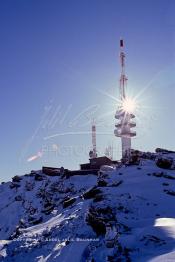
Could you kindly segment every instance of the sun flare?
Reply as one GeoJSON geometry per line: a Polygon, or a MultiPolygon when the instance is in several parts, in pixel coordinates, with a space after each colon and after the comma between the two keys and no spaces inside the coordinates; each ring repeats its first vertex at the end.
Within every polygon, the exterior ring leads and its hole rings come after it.
{"type": "Polygon", "coordinates": [[[137,104],[135,100],[131,98],[127,98],[123,100],[121,106],[121,107],[123,111],[128,113],[132,113],[136,110],[137,104]]]}

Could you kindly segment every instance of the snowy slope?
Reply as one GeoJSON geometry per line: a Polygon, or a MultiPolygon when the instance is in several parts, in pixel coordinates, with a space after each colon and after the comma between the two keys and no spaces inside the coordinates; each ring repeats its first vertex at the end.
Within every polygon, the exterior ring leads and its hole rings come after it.
{"type": "MultiPolygon", "coordinates": [[[[25,261],[40,261],[77,262],[94,261],[98,262],[113,261],[155,262],[160,261],[175,261],[175,170],[158,168],[154,159],[142,159],[140,165],[121,166],[112,171],[106,171],[98,179],[95,175],[81,176],[77,175],[69,178],[51,177],[44,175],[39,171],[13,180],[17,181],[1,184],[0,189],[0,261],[25,261]]],[[[175,158],[175,154],[166,154],[167,158],[175,158]]]]}

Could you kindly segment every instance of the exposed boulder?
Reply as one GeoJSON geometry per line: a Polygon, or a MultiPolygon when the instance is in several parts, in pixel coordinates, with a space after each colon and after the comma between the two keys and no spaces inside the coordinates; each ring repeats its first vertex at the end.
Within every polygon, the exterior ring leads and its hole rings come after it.
{"type": "Polygon", "coordinates": [[[162,172],[155,172],[151,174],[154,176],[157,177],[161,177],[165,174],[162,172]]]}
{"type": "Polygon", "coordinates": [[[20,235],[21,234],[20,227],[18,226],[16,226],[15,231],[10,235],[9,240],[17,239],[20,235]]]}
{"type": "Polygon", "coordinates": [[[111,207],[102,205],[100,206],[92,206],[90,207],[86,216],[86,220],[87,224],[91,226],[93,230],[97,235],[97,236],[101,235],[105,235],[106,233],[106,223],[108,223],[110,221],[115,221],[115,216],[111,207]]]}
{"type": "Polygon", "coordinates": [[[99,179],[101,180],[98,180],[98,186],[101,187],[106,187],[108,183],[106,183],[108,182],[103,179],[99,179]]]}
{"type": "Polygon", "coordinates": [[[97,194],[93,200],[93,202],[99,202],[103,200],[104,200],[104,195],[102,194],[97,194]]]}
{"type": "Polygon", "coordinates": [[[43,220],[42,216],[36,217],[38,216],[29,216],[28,220],[32,225],[36,225],[42,222],[43,220]]]}
{"type": "Polygon", "coordinates": [[[171,168],[173,164],[173,159],[169,158],[166,158],[160,157],[156,159],[156,165],[161,168],[166,169],[171,169],[171,168]]]}
{"type": "Polygon", "coordinates": [[[23,179],[21,177],[16,175],[16,177],[15,175],[12,179],[13,182],[19,182],[23,179]]]}
{"type": "Polygon", "coordinates": [[[33,183],[26,181],[25,187],[26,191],[32,191],[34,187],[34,183],[33,183]]]}
{"type": "Polygon", "coordinates": [[[170,195],[175,196],[175,191],[171,190],[165,190],[163,191],[170,195]]]}
{"type": "Polygon", "coordinates": [[[102,218],[99,218],[97,214],[93,212],[89,211],[88,216],[87,214],[86,220],[87,224],[91,226],[93,230],[97,235],[97,236],[101,235],[105,235],[106,233],[106,228],[105,223],[102,218]]]}
{"type": "Polygon", "coordinates": [[[35,173],[35,180],[38,181],[42,181],[43,180],[43,176],[39,174],[35,173]]]}
{"type": "Polygon", "coordinates": [[[9,187],[12,188],[10,189],[16,188],[16,189],[20,187],[20,184],[12,183],[11,183],[9,187]]]}
{"type": "Polygon", "coordinates": [[[15,201],[22,201],[23,200],[21,195],[17,195],[15,198],[15,201]]]}
{"type": "Polygon", "coordinates": [[[175,178],[175,177],[167,174],[164,174],[163,177],[169,179],[174,180],[175,178]]]}
{"type": "Polygon", "coordinates": [[[113,187],[117,187],[123,183],[123,180],[121,180],[113,182],[110,186],[113,187]]]}
{"type": "Polygon", "coordinates": [[[165,186],[169,186],[169,183],[163,182],[162,185],[165,186]]]}
{"type": "Polygon", "coordinates": [[[139,240],[145,243],[143,244],[146,246],[152,243],[153,243],[158,246],[165,245],[166,243],[167,242],[163,239],[160,239],[160,238],[154,235],[146,235],[144,236],[139,240]]]}
{"type": "Polygon", "coordinates": [[[44,214],[48,215],[53,211],[54,207],[55,207],[53,203],[48,201],[48,203],[47,201],[44,205],[44,210],[43,208],[42,213],[46,213],[44,214]]]}
{"type": "Polygon", "coordinates": [[[118,243],[118,233],[116,228],[115,225],[111,225],[109,222],[106,226],[105,242],[107,248],[114,248],[118,243]]]}
{"type": "Polygon", "coordinates": [[[76,198],[70,198],[66,200],[63,202],[63,208],[66,208],[73,204],[75,201],[76,203],[76,198]]]}
{"type": "Polygon", "coordinates": [[[173,151],[165,149],[160,148],[156,148],[155,152],[158,153],[168,154],[171,153],[175,153],[175,151],[173,151]]]}
{"type": "Polygon", "coordinates": [[[98,186],[94,186],[94,187],[86,191],[83,195],[83,196],[84,199],[88,199],[95,198],[97,194],[103,193],[102,192],[101,190],[96,187],[98,186]]]}

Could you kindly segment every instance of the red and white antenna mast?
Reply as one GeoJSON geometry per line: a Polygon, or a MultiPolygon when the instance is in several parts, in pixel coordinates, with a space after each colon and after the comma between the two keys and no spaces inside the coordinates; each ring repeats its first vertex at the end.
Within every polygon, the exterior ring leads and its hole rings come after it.
{"type": "Polygon", "coordinates": [[[120,83],[119,87],[120,95],[120,101],[121,99],[120,105],[117,110],[115,116],[115,117],[118,121],[115,126],[116,128],[114,131],[115,136],[120,137],[121,137],[122,151],[122,158],[124,159],[128,159],[130,155],[131,149],[131,137],[132,137],[136,136],[136,132],[131,130],[131,128],[136,126],[135,122],[131,120],[136,117],[133,113],[126,109],[128,101],[129,101],[126,94],[127,78],[125,74],[125,61],[124,44],[123,39],[121,39],[120,42],[120,60],[121,68],[120,83]],[[122,105],[126,104],[125,105],[125,106],[122,105]]]}
{"type": "Polygon", "coordinates": [[[90,158],[96,158],[97,156],[96,141],[96,126],[94,118],[92,121],[92,149],[89,153],[90,158]]]}
{"type": "Polygon", "coordinates": [[[121,69],[120,84],[120,92],[121,100],[124,100],[126,97],[126,90],[127,80],[128,80],[125,74],[125,54],[123,50],[124,46],[124,44],[123,39],[120,39],[120,57],[121,69]]]}

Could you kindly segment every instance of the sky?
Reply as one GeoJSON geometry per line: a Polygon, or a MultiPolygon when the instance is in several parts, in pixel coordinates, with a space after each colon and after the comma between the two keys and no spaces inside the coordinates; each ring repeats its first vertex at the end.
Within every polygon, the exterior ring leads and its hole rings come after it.
{"type": "Polygon", "coordinates": [[[132,141],[132,147],[146,151],[154,151],[156,147],[160,147],[175,150],[175,123],[174,119],[175,105],[175,15],[175,1],[171,0],[124,0],[21,0],[0,0],[0,118],[1,122],[0,137],[0,181],[9,181],[13,175],[22,175],[33,170],[37,170],[46,165],[74,169],[78,169],[80,163],[88,162],[88,153],[91,146],[91,119],[95,119],[97,127],[97,145],[98,155],[103,155],[106,147],[112,145],[114,159],[119,159],[121,154],[121,144],[120,139],[114,136],[115,114],[117,107],[120,71],[119,54],[119,39],[124,38],[126,58],[126,73],[128,78],[127,95],[137,96],[139,108],[136,112],[137,136],[132,141]]]}

